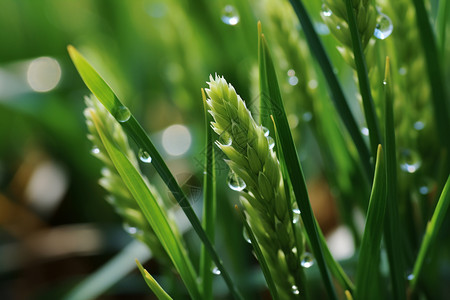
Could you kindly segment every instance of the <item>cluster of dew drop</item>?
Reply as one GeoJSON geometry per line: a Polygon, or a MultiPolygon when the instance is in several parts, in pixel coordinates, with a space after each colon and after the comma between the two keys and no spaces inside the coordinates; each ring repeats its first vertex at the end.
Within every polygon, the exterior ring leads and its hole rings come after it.
{"type": "MultiPolygon", "coordinates": [[[[392,33],[394,28],[391,20],[387,15],[382,13],[378,10],[377,22],[373,35],[378,39],[383,40],[390,36],[392,33]]],[[[321,12],[322,16],[327,17],[331,17],[333,13],[332,12],[328,6],[324,3],[322,6],[322,10],[321,12]]],[[[337,29],[340,29],[339,25],[337,29]]]]}

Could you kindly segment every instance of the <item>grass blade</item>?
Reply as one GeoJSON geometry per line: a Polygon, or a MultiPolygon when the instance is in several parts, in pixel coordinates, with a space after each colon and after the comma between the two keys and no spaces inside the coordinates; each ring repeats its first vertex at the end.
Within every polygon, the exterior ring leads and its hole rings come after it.
{"type": "Polygon", "coordinates": [[[356,18],[351,0],[345,0],[348,18],[348,23],[351,35],[354,57],[357,72],[360,91],[362,97],[365,117],[369,131],[369,136],[372,155],[375,156],[377,150],[377,146],[381,143],[380,131],[378,123],[370,87],[367,67],[356,22],[356,18]]]}
{"type": "MultiPolygon", "coordinates": [[[[130,112],[129,119],[125,122],[120,122],[125,131],[135,142],[139,148],[147,152],[152,158],[152,164],[183,210],[200,239],[204,243],[205,247],[221,273],[234,298],[241,298],[241,297],[215,250],[204,231],[198,218],[192,208],[186,196],[172,174],[159,153],[147,135],[144,130],[130,112]]],[[[78,51],[72,46],[68,46],[68,52],[80,75],[87,86],[111,114],[117,118],[120,111],[124,106],[112,90],[94,69],[78,51]]]]}
{"type": "Polygon", "coordinates": [[[311,245],[319,266],[325,286],[331,299],[338,299],[332,282],[331,277],[327,268],[322,250],[320,241],[308,195],[304,178],[290,130],[280,92],[274,67],[264,35],[262,35],[261,40],[263,44],[266,69],[266,74],[271,106],[276,127],[279,134],[280,145],[286,161],[290,162],[287,166],[288,172],[298,206],[302,213],[302,218],[308,235],[311,241],[311,245]]]}
{"type": "Polygon", "coordinates": [[[450,152],[450,139],[444,137],[447,137],[450,130],[450,122],[449,99],[446,92],[446,82],[439,58],[439,53],[437,48],[436,41],[423,0],[413,0],[416,12],[417,23],[421,39],[424,49],[428,76],[430,81],[434,111],[436,122],[437,130],[439,134],[442,145],[446,150],[445,173],[450,172],[450,164],[448,163],[448,159],[450,152]]]}
{"type": "Polygon", "coordinates": [[[450,203],[450,176],[448,176],[447,180],[438,202],[430,222],[428,223],[425,235],[422,242],[417,259],[414,266],[410,287],[412,291],[414,291],[419,281],[422,274],[421,271],[422,271],[425,260],[429,258],[429,251],[433,246],[436,240],[439,231],[442,225],[447,214],[450,203]]]}
{"type": "Polygon", "coordinates": [[[317,227],[324,255],[325,260],[330,269],[330,271],[336,279],[341,285],[344,289],[349,291],[352,295],[354,293],[355,287],[353,283],[344,271],[340,264],[335,260],[330,251],[328,247],[324,236],[320,228],[317,223],[316,227],[317,227]]]}
{"type": "Polygon", "coordinates": [[[236,204],[235,208],[239,213],[241,217],[244,226],[250,240],[253,248],[255,252],[256,257],[260,265],[273,300],[279,299],[278,293],[274,282],[267,263],[262,252],[257,240],[251,228],[246,219],[245,213],[241,210],[240,210],[236,204]]]}
{"type": "Polygon", "coordinates": [[[162,288],[157,282],[143,267],[138,260],[139,259],[135,259],[136,263],[145,281],[150,288],[159,300],[170,300],[172,299],[162,288]]]}
{"type": "Polygon", "coordinates": [[[316,32],[309,16],[301,0],[290,0],[302,27],[311,52],[315,57],[319,64],[322,70],[329,87],[331,95],[336,108],[354,143],[359,154],[360,158],[368,179],[371,180],[373,177],[373,168],[370,162],[370,153],[363,139],[355,119],[351,112],[346,100],[341,86],[334,72],[333,68],[326,52],[316,32]]]}
{"type": "Polygon", "coordinates": [[[380,248],[382,233],[381,226],[384,220],[386,203],[386,179],[385,162],[381,144],[378,149],[375,172],[374,181],[367,213],[366,223],[361,245],[356,275],[356,299],[380,299],[379,290],[379,272],[380,248]]]}
{"type": "MultiPolygon", "coordinates": [[[[202,88],[202,93],[205,115],[206,143],[205,144],[206,149],[205,158],[205,164],[203,180],[203,202],[203,224],[205,232],[211,241],[214,242],[216,207],[216,188],[215,151],[213,139],[212,129],[210,125],[210,115],[207,110],[206,101],[206,96],[204,91],[202,88]]],[[[211,259],[207,253],[205,247],[202,246],[200,258],[200,276],[202,284],[204,299],[213,299],[213,293],[212,288],[214,274],[211,271],[212,266],[211,259]]]]}
{"type": "Polygon", "coordinates": [[[405,284],[404,263],[402,254],[401,233],[401,228],[399,222],[398,200],[396,187],[397,185],[397,176],[396,172],[397,168],[395,134],[393,110],[392,88],[391,85],[389,59],[387,56],[386,61],[384,85],[384,95],[385,99],[384,108],[384,119],[385,137],[384,141],[386,157],[386,186],[387,200],[385,224],[384,225],[384,233],[387,253],[389,262],[394,298],[399,300],[406,299],[405,288],[405,284]]]}
{"type": "Polygon", "coordinates": [[[196,275],[193,267],[183,247],[181,240],[176,236],[172,230],[164,212],[150,191],[147,185],[140,174],[129,160],[120,150],[120,149],[107,138],[101,123],[97,116],[93,114],[92,119],[95,125],[105,147],[115,167],[135,200],[136,200],[149,223],[169,256],[184,282],[191,296],[195,299],[200,298],[200,293],[196,275]]]}
{"type": "Polygon", "coordinates": [[[131,258],[135,257],[142,261],[145,261],[151,258],[152,254],[148,248],[141,242],[136,240],[131,242],[122,250],[99,269],[84,279],[62,299],[67,300],[75,300],[96,299],[135,268],[136,266],[134,262],[131,258]]]}

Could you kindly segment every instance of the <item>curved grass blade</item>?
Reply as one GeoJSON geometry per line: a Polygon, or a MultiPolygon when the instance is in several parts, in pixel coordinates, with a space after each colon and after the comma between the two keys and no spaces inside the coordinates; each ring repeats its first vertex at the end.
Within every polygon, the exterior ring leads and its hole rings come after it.
{"type": "Polygon", "coordinates": [[[379,274],[380,248],[381,240],[383,232],[381,228],[384,221],[386,202],[386,179],[385,162],[382,148],[380,144],[378,150],[376,164],[374,181],[367,213],[366,223],[361,245],[356,275],[356,299],[380,299],[379,274]]]}
{"type": "MultiPolygon", "coordinates": [[[[324,236],[320,228],[317,224],[317,227],[324,255],[325,260],[329,267],[330,271],[343,288],[348,291],[352,294],[354,293],[355,287],[353,283],[347,275],[339,263],[335,260],[330,251],[328,247],[324,236]]],[[[316,222],[317,223],[317,219],[316,222]]]]}
{"type": "Polygon", "coordinates": [[[397,167],[393,108],[392,89],[391,84],[389,59],[387,56],[386,61],[384,85],[384,120],[385,136],[384,141],[386,157],[386,191],[387,195],[386,214],[384,229],[385,243],[389,262],[394,299],[402,300],[406,298],[405,287],[404,264],[403,257],[401,252],[402,248],[401,240],[401,228],[399,223],[398,200],[396,188],[397,184],[397,176],[396,171],[397,167]]]}
{"type": "Polygon", "coordinates": [[[135,261],[145,281],[150,288],[158,299],[161,300],[172,300],[172,299],[163,289],[151,275],[145,270],[137,258],[135,261]]]}
{"type": "Polygon", "coordinates": [[[301,0],[289,0],[294,9],[301,24],[308,44],[311,52],[315,57],[319,64],[322,70],[329,87],[332,99],[337,110],[355,145],[358,152],[367,177],[370,181],[373,177],[373,167],[370,162],[370,153],[363,139],[355,119],[351,112],[346,100],[341,86],[333,70],[333,68],[326,52],[316,32],[309,16],[301,0]]]}
{"type": "Polygon", "coordinates": [[[63,299],[66,300],[75,300],[96,299],[115,284],[123,278],[130,272],[136,268],[134,261],[130,258],[135,257],[142,261],[146,261],[152,257],[152,254],[147,246],[146,246],[140,241],[135,240],[131,242],[122,250],[100,268],[77,284],[63,299]]]}
{"type": "MultiPolygon", "coordinates": [[[[229,275],[203,229],[199,220],[192,208],[186,196],[172,174],[159,153],[147,135],[144,130],[130,112],[129,119],[125,122],[120,122],[128,136],[133,139],[139,148],[147,152],[152,158],[152,164],[183,210],[200,239],[204,244],[206,249],[221,273],[226,283],[234,297],[240,299],[241,297],[229,275]]],[[[68,46],[68,52],[80,75],[87,86],[111,114],[117,118],[118,112],[124,107],[113,91],[81,54],[72,46],[68,46]]]]}
{"type": "Polygon", "coordinates": [[[258,261],[260,265],[273,300],[279,299],[278,293],[267,263],[262,253],[261,249],[251,228],[247,221],[245,214],[242,210],[239,209],[237,205],[235,205],[235,209],[237,210],[241,217],[244,226],[250,240],[256,256],[258,261]]]}
{"type": "Polygon", "coordinates": [[[263,44],[264,53],[266,68],[266,75],[268,86],[270,103],[281,146],[285,161],[287,162],[287,169],[296,199],[298,206],[302,213],[302,218],[308,235],[311,241],[311,245],[315,256],[326,288],[330,298],[337,299],[337,295],[325,262],[317,229],[309,199],[303,174],[292,137],[283,104],[274,67],[264,35],[261,35],[261,40],[263,44]]]}
{"type": "Polygon", "coordinates": [[[416,12],[417,23],[422,43],[424,49],[428,76],[430,81],[434,111],[436,122],[437,130],[439,134],[442,145],[446,150],[446,158],[444,163],[445,169],[445,173],[448,174],[450,170],[449,155],[450,157],[450,139],[446,138],[450,130],[450,122],[449,99],[447,96],[446,87],[446,82],[439,58],[439,53],[437,48],[436,41],[423,0],[413,0],[416,12]]]}
{"type": "Polygon", "coordinates": [[[200,292],[196,274],[179,237],[174,234],[163,210],[159,205],[140,174],[126,156],[121,152],[119,148],[108,139],[104,131],[102,124],[96,115],[92,113],[92,119],[104,145],[114,165],[133,197],[139,205],[144,215],[169,256],[185,284],[192,298],[197,299],[200,297],[200,292]]]}
{"type": "Polygon", "coordinates": [[[349,23],[348,23],[351,35],[354,57],[357,72],[360,91],[362,97],[365,117],[369,131],[369,137],[372,155],[376,156],[377,147],[381,142],[380,131],[370,87],[367,67],[356,22],[356,18],[351,0],[345,0],[348,18],[349,23]]]}
{"type": "MultiPolygon", "coordinates": [[[[204,106],[206,138],[205,146],[206,150],[205,155],[205,164],[203,180],[203,224],[205,232],[211,241],[214,242],[216,207],[216,187],[215,152],[213,140],[212,129],[210,125],[210,115],[207,110],[206,101],[206,96],[204,91],[202,88],[202,97],[204,106]]],[[[213,293],[212,289],[213,281],[213,274],[211,271],[212,266],[211,259],[207,253],[205,247],[202,245],[200,259],[200,276],[203,290],[202,292],[204,299],[213,299],[213,293]]]]}
{"type": "Polygon", "coordinates": [[[428,223],[424,237],[420,248],[419,253],[414,266],[410,287],[412,291],[414,291],[422,275],[422,271],[425,260],[429,258],[429,251],[433,246],[436,240],[439,231],[443,223],[448,211],[450,204],[450,175],[449,175],[434,212],[430,222],[428,223]]]}

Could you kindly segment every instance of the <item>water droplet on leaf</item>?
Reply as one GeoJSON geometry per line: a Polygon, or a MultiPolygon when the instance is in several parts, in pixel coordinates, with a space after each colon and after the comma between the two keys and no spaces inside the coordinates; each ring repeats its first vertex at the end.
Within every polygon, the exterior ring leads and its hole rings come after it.
{"type": "Polygon", "coordinates": [[[91,153],[94,154],[99,154],[100,153],[100,149],[96,146],[95,146],[91,149],[91,153]]]}
{"type": "Polygon", "coordinates": [[[246,228],[247,227],[244,227],[243,232],[243,236],[246,242],[250,244],[251,244],[251,241],[249,237],[248,232],[246,228]]]}
{"type": "Polygon", "coordinates": [[[227,5],[223,8],[222,12],[221,19],[223,23],[233,26],[239,23],[240,19],[239,13],[235,7],[231,5],[227,5]]]}
{"type": "Polygon", "coordinates": [[[414,278],[415,277],[414,274],[409,274],[407,277],[407,279],[408,281],[412,281],[414,278]]]}
{"type": "Polygon", "coordinates": [[[212,273],[215,275],[220,275],[221,273],[221,271],[216,267],[215,266],[212,270],[212,273]]]}
{"type": "Polygon", "coordinates": [[[293,211],[293,223],[295,224],[299,222],[300,218],[300,213],[301,215],[300,209],[296,208],[294,208],[293,211]]]}
{"type": "Polygon", "coordinates": [[[273,149],[275,145],[275,142],[273,138],[269,136],[268,135],[267,139],[269,147],[269,149],[273,149]]]}
{"type": "Polygon", "coordinates": [[[400,166],[401,170],[406,172],[409,173],[413,173],[417,171],[420,167],[421,166],[421,162],[420,157],[418,153],[410,149],[403,149],[400,153],[400,166]]]}
{"type": "Polygon", "coordinates": [[[311,112],[307,111],[308,112],[304,112],[302,116],[302,120],[307,123],[308,122],[310,122],[312,120],[313,116],[313,114],[311,112]]]}
{"type": "Polygon", "coordinates": [[[152,158],[147,151],[146,151],[142,149],[140,149],[139,152],[139,157],[142,162],[147,163],[151,163],[152,159],[152,158]]]}
{"type": "Polygon", "coordinates": [[[369,129],[367,127],[363,127],[362,129],[361,127],[361,133],[365,136],[369,136],[369,129]]]}
{"type": "Polygon", "coordinates": [[[242,178],[241,178],[235,173],[231,171],[230,172],[227,178],[228,186],[233,190],[237,191],[241,191],[245,189],[246,188],[246,184],[242,178]]]}
{"type": "Polygon", "coordinates": [[[379,39],[383,40],[390,36],[393,30],[393,25],[391,20],[387,15],[380,13],[377,19],[377,24],[374,31],[374,36],[379,39]]]}
{"type": "Polygon", "coordinates": [[[263,126],[261,127],[263,131],[265,137],[269,136],[269,132],[270,133],[268,128],[267,128],[263,126]]]}
{"type": "Polygon", "coordinates": [[[299,295],[300,293],[300,292],[297,286],[296,285],[292,285],[292,286],[291,290],[294,295],[299,295]]]}
{"type": "Polygon", "coordinates": [[[128,233],[132,235],[134,235],[138,233],[138,229],[135,227],[131,226],[127,223],[124,223],[123,226],[124,230],[128,233]]]}
{"type": "Polygon", "coordinates": [[[301,260],[301,266],[305,268],[309,268],[314,264],[314,260],[312,254],[308,252],[306,252],[302,255],[301,260]]]}
{"type": "Polygon", "coordinates": [[[121,106],[116,109],[115,118],[120,122],[125,122],[129,120],[131,116],[131,113],[128,108],[124,106],[121,106]]]}
{"type": "Polygon", "coordinates": [[[323,5],[322,3],[322,15],[326,17],[328,17],[332,15],[332,12],[328,6],[324,3],[323,5]]]}

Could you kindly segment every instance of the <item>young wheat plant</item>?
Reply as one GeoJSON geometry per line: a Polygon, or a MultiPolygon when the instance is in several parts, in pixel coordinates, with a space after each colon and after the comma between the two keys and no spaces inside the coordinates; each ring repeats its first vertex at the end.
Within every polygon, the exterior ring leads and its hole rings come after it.
{"type": "Polygon", "coordinates": [[[227,83],[224,78],[216,75],[215,78],[210,77],[209,88],[205,90],[209,98],[207,103],[215,122],[212,123],[214,131],[221,137],[221,141],[217,141],[217,146],[230,158],[227,162],[234,175],[236,181],[244,181],[234,188],[241,192],[241,202],[248,216],[248,220],[252,230],[255,235],[272,274],[281,299],[290,299],[300,297],[304,292],[303,286],[305,281],[300,257],[303,253],[303,241],[299,230],[295,230],[290,210],[291,206],[285,188],[278,160],[273,148],[273,143],[268,141],[269,137],[261,125],[257,124],[241,98],[236,92],[232,85],[227,83]]]}

